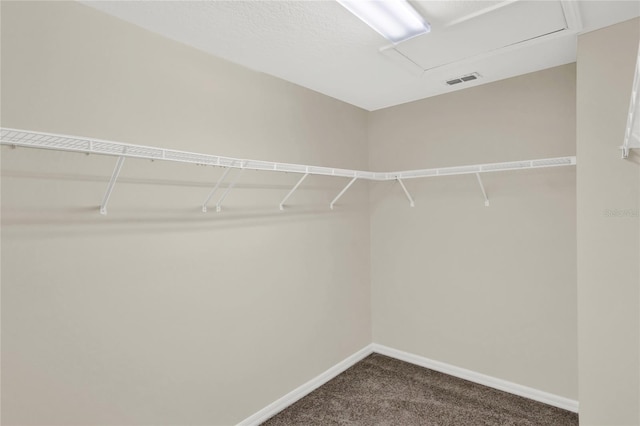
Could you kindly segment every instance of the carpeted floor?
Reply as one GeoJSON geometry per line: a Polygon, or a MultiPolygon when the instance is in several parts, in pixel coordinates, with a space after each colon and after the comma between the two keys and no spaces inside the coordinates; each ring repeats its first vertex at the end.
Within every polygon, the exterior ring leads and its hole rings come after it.
{"type": "Polygon", "coordinates": [[[561,426],[578,425],[578,415],[574,413],[540,403],[377,354],[372,354],[335,378],[265,422],[264,426],[323,425],[397,425],[401,426],[418,425],[448,426],[497,425],[524,426],[528,425],[561,426]]]}

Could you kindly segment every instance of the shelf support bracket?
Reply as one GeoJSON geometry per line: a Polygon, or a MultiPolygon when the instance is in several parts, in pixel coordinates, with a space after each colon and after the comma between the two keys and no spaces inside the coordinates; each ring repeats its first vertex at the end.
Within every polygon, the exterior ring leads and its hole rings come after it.
{"type": "Polygon", "coordinates": [[[620,147],[622,150],[622,158],[625,159],[629,157],[630,149],[635,149],[640,148],[640,116],[639,118],[640,110],[640,47],[639,45],[632,90],[625,134],[623,145],[620,147]]]}
{"type": "Polygon", "coordinates": [[[629,157],[630,150],[631,149],[627,146],[624,145],[619,148],[622,150],[622,159],[625,159],[629,157]]]}
{"type": "Polygon", "coordinates": [[[244,163],[241,164],[241,169],[236,175],[233,181],[229,184],[224,192],[216,204],[216,212],[220,212],[221,211],[221,207],[223,202],[233,187],[234,187],[242,173],[245,169],[244,168],[244,163]]]}
{"type": "Polygon", "coordinates": [[[410,203],[411,208],[412,207],[415,207],[415,205],[414,201],[403,182],[400,178],[397,178],[397,180],[400,184],[406,196],[410,203]]]}
{"type": "Polygon", "coordinates": [[[485,204],[484,202],[485,207],[489,207],[490,204],[483,184],[479,173],[475,173],[476,176],[482,192],[485,200],[485,204]]]}
{"type": "Polygon", "coordinates": [[[279,205],[279,210],[284,210],[284,204],[289,198],[291,196],[307,177],[310,173],[305,173],[299,180],[295,185],[287,194],[284,198],[279,205]]]}
{"type": "Polygon", "coordinates": [[[346,186],[333,200],[330,204],[330,209],[334,209],[334,205],[358,178],[357,176],[356,176],[352,178],[352,179],[346,186]]]}
{"type": "Polygon", "coordinates": [[[108,202],[113,190],[125,160],[125,156],[120,156],[118,159],[109,183],[107,189],[100,206],[100,214],[105,215],[107,214],[107,208],[108,202]]]}
{"type": "Polygon", "coordinates": [[[232,168],[226,168],[224,172],[214,187],[210,192],[203,204],[202,209],[202,211],[206,213],[207,211],[207,206],[211,199],[222,183],[226,178],[231,169],[232,168]]]}

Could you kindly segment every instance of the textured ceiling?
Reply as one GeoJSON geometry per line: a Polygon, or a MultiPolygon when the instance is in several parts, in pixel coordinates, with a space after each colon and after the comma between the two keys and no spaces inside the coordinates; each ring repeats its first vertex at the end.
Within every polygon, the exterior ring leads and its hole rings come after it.
{"type": "Polygon", "coordinates": [[[394,46],[333,0],[320,1],[240,1],[82,2],[90,6],[154,32],[255,70],[275,76],[369,110],[374,110],[575,61],[576,33],[599,28],[640,15],[640,3],[636,1],[459,1],[414,1],[414,6],[432,24],[432,32],[394,46]],[[476,81],[449,87],[445,80],[477,71],[482,77],[476,81]]]}

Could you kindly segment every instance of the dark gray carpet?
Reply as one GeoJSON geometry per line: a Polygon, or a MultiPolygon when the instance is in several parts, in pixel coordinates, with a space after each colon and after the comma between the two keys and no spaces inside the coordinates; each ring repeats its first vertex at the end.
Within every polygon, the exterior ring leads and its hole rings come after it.
{"type": "Polygon", "coordinates": [[[264,426],[321,425],[431,425],[435,426],[500,425],[524,426],[529,425],[561,426],[578,425],[578,415],[561,409],[510,394],[377,354],[372,354],[335,378],[265,422],[264,426]]]}

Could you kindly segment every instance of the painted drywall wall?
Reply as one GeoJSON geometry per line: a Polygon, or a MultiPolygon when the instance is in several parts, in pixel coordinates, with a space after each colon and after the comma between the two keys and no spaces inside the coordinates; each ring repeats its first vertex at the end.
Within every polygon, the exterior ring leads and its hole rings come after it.
{"type": "MultiPolygon", "coordinates": [[[[2,424],[8,425],[185,424],[229,425],[237,423],[370,343],[369,221],[367,185],[356,183],[331,212],[328,204],[348,180],[310,176],[293,196],[285,213],[277,205],[300,176],[246,171],[225,201],[222,213],[201,213],[201,204],[223,171],[217,168],[127,159],[105,217],[97,211],[116,160],[112,157],[2,147],[2,424]]],[[[2,126],[71,134],[229,156],[350,168],[366,168],[366,112],[294,85],[231,64],[160,37],[75,2],[2,2],[2,126]]]]}
{"type": "Polygon", "coordinates": [[[580,425],[640,425],[640,314],[638,301],[640,297],[640,221],[638,213],[640,206],[640,157],[636,152],[627,160],[621,160],[619,147],[623,141],[640,36],[640,20],[636,19],[580,36],[578,40],[577,97],[577,185],[579,360],[580,425]]]}
{"type": "MultiPolygon", "coordinates": [[[[370,342],[367,191],[354,186],[336,212],[327,213],[327,204],[345,182],[321,177],[300,188],[286,213],[277,212],[277,203],[298,178],[247,171],[219,214],[201,215],[198,207],[222,170],[128,160],[105,218],[96,213],[114,162],[113,158],[2,147],[2,424],[235,423],[370,342]]],[[[2,2],[2,125],[76,134],[234,156],[362,168],[370,138],[370,167],[381,170],[444,166],[574,154],[575,69],[570,65],[370,114],[298,87],[221,61],[77,5],[2,2]]],[[[398,184],[377,184],[370,196],[375,342],[564,396],[577,399],[576,323],[575,172],[565,168],[483,175],[492,206],[486,209],[473,176],[406,182],[418,205],[411,210],[398,184]]],[[[637,262],[640,228],[634,215],[605,215],[604,211],[635,211],[640,195],[636,158],[624,164],[610,149],[618,146],[628,102],[633,59],[638,23],[631,22],[580,37],[578,78],[580,386],[582,424],[634,424],[638,422],[638,333],[639,268],[625,268],[637,262]]]]}
{"type": "MultiPolygon", "coordinates": [[[[374,342],[572,399],[577,399],[577,371],[575,167],[482,174],[482,179],[491,204],[487,208],[475,175],[404,181],[417,204],[411,208],[398,182],[371,186],[371,245],[374,342]]],[[[575,63],[502,81],[371,113],[369,117],[370,165],[373,170],[401,170],[575,155],[575,63]]]]}

